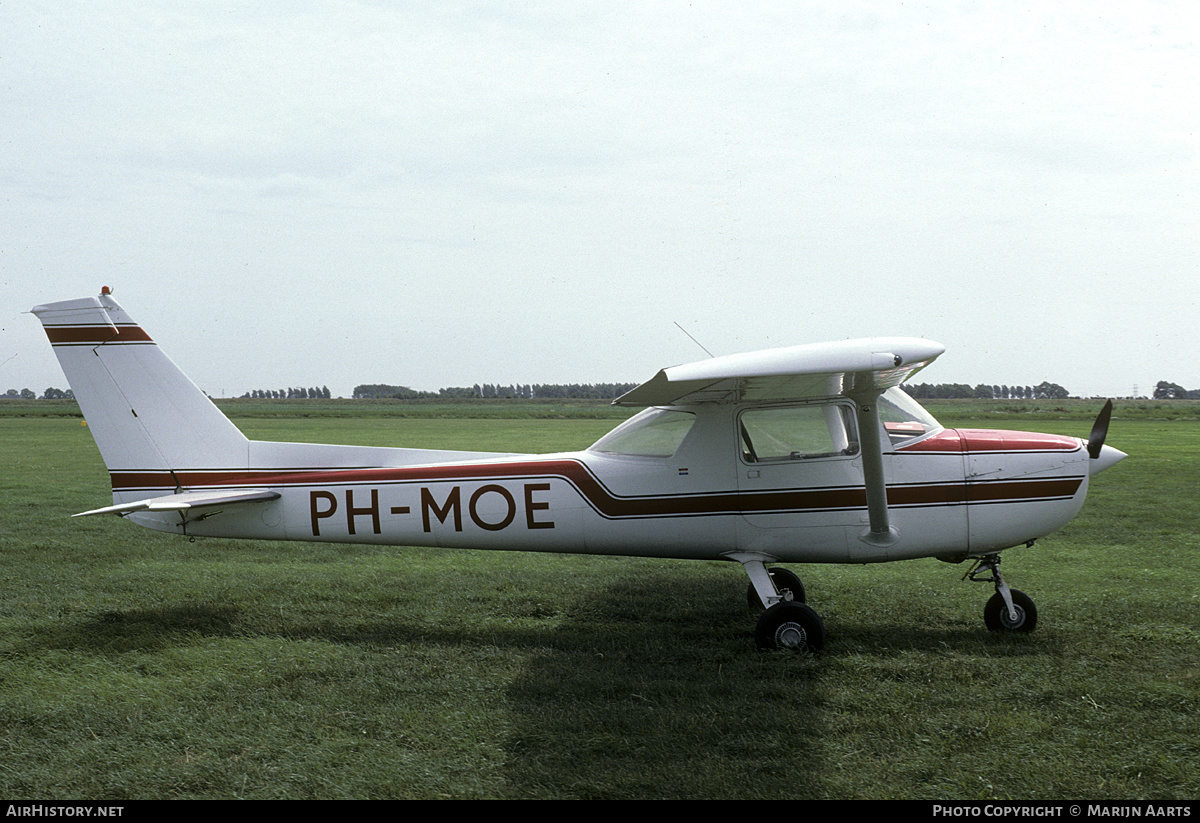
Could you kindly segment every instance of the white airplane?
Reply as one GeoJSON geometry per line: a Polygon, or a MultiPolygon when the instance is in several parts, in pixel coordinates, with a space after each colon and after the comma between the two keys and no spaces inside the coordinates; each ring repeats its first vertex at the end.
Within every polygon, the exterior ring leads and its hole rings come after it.
{"type": "Polygon", "coordinates": [[[944,352],[942,345],[924,339],[882,338],[824,343],[733,355],[665,369],[613,402],[647,407],[581,453],[512,454],[249,441],[113,300],[107,287],[96,297],[46,304],[31,310],[41,320],[110,473],[114,504],[77,515],[115,514],[156,530],[183,535],[726,560],[741,563],[749,577],[748,602],[763,611],[755,629],[758,648],[816,651],[824,647],[825,630],[797,575],[773,563],[870,563],[932,557],[956,563],[973,558],[970,579],[995,584],[983,615],[989,630],[1032,632],[1038,615],[1031,598],[1007,585],[999,570],[1000,551],[1047,536],[1073,518],[1084,502],[1089,478],[1127,456],[1104,443],[1112,402],[1100,413],[1088,442],[1073,437],[1009,431],[945,429],[898,387],[944,352]]]}

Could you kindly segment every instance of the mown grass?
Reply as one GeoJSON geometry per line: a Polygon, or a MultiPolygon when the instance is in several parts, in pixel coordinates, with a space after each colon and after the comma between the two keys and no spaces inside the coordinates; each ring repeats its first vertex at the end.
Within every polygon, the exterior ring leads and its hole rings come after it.
{"type": "MultiPolygon", "coordinates": [[[[755,652],[743,572],[734,564],[216,540],[188,542],[108,518],[69,519],[68,514],[108,502],[106,474],[87,430],[76,417],[0,418],[0,712],[0,794],[36,798],[713,798],[1192,799],[1200,795],[1200,540],[1200,427],[1193,422],[1118,417],[1108,441],[1132,456],[1096,479],[1084,513],[1059,534],[1005,555],[1005,575],[1039,602],[1040,626],[1028,637],[994,637],[982,628],[981,610],[992,589],[958,580],[965,569],[931,560],[863,567],[797,566],[830,633],[827,652],[814,657],[755,652]]],[[[451,448],[554,451],[583,447],[615,423],[601,418],[531,419],[498,414],[491,417],[246,417],[237,422],[251,437],[451,448]]],[[[1095,402],[1070,419],[1038,421],[936,408],[946,424],[1035,428],[1087,436],[1095,402]]]]}

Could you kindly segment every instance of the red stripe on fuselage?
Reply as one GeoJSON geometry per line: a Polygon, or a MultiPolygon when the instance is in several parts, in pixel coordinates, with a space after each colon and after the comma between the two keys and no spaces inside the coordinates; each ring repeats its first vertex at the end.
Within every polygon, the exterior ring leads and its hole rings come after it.
{"type": "Polygon", "coordinates": [[[1082,448],[1081,441],[1077,438],[1059,435],[1019,431],[974,429],[955,429],[941,431],[936,435],[909,445],[899,446],[895,453],[999,453],[1075,452],[1082,448]]]}
{"type": "Polygon", "coordinates": [[[961,453],[965,447],[962,439],[956,430],[944,430],[935,435],[915,443],[899,445],[895,453],[923,453],[930,452],[953,453],[961,453]]]}
{"type": "Polygon", "coordinates": [[[968,429],[957,430],[962,436],[966,446],[966,450],[972,453],[993,453],[1074,452],[1082,449],[1082,442],[1077,438],[1060,435],[1019,431],[968,429]]]}

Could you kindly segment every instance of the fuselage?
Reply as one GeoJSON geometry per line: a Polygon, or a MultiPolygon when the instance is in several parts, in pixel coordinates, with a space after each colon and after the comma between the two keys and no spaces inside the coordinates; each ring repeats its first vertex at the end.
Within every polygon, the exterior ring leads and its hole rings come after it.
{"type": "MultiPolygon", "coordinates": [[[[121,502],[185,491],[260,489],[279,493],[278,500],[185,514],[137,512],[129,518],[151,528],[190,535],[713,559],[750,552],[783,562],[865,563],[933,556],[954,559],[1020,545],[1059,529],[1079,511],[1086,494],[1090,466],[1085,444],[1077,438],[1022,432],[944,429],[924,413],[899,414],[884,424],[884,468],[893,535],[889,541],[869,540],[862,460],[849,401],[831,400],[791,404],[703,404],[647,410],[586,451],[551,455],[471,455],[449,460],[439,453],[424,463],[414,450],[356,449],[353,462],[336,465],[339,448],[250,441],[248,468],[112,472],[114,501],[121,502]]],[[[920,408],[905,396],[905,408],[920,408]]]]}

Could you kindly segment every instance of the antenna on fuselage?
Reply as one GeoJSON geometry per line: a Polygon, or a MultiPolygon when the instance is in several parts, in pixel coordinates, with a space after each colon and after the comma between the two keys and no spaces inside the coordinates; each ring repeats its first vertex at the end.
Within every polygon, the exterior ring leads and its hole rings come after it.
{"type": "Polygon", "coordinates": [[[673,321],[676,326],[707,354],[711,358],[716,357],[692,335],[677,322],[673,321]]]}

